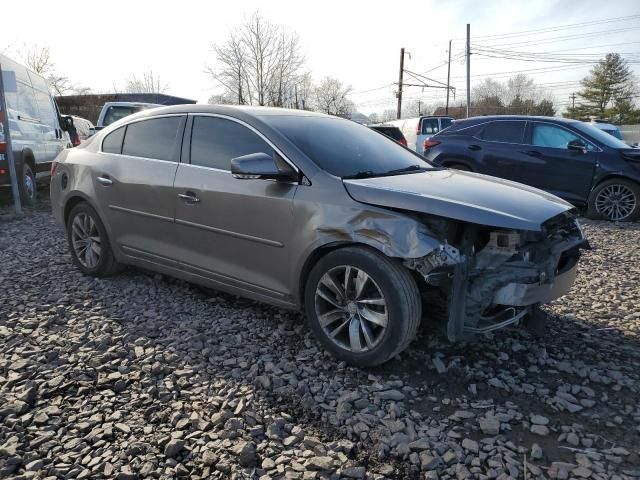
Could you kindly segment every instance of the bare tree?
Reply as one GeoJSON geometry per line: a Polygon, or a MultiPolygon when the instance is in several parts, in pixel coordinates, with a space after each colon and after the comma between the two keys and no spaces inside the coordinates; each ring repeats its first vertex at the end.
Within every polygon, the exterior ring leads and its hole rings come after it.
{"type": "Polygon", "coordinates": [[[345,86],[337,79],[329,77],[325,77],[320,84],[316,86],[314,93],[315,107],[317,110],[328,114],[345,117],[352,113],[355,109],[354,103],[347,98],[352,89],[350,86],[345,86]]]}
{"type": "MultiPolygon", "coordinates": [[[[294,107],[296,103],[296,92],[301,76],[299,72],[304,62],[297,34],[289,32],[282,27],[270,22],[256,12],[230,34],[226,43],[213,45],[213,49],[216,55],[216,65],[207,67],[206,71],[225,89],[227,96],[235,98],[239,104],[245,104],[294,107]]],[[[301,99],[298,97],[298,107],[301,99]]]]}
{"type": "Polygon", "coordinates": [[[126,80],[125,91],[127,93],[163,93],[168,89],[168,85],[161,82],[160,77],[154,74],[152,70],[149,70],[140,78],[133,74],[126,80]]]}

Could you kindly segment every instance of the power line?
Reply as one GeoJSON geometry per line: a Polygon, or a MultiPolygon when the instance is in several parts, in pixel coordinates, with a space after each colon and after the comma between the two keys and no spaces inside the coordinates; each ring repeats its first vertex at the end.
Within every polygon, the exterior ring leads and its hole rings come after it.
{"type": "MultiPolygon", "coordinates": [[[[503,39],[524,36],[536,35],[558,31],[567,29],[582,28],[595,25],[624,21],[632,20],[640,18],[640,15],[628,15],[630,16],[617,17],[570,24],[561,25],[557,26],[538,29],[527,30],[493,35],[476,36],[475,39],[503,39]]],[[[457,40],[461,40],[460,36],[457,40]]]]}
{"type": "Polygon", "coordinates": [[[604,30],[573,35],[568,35],[556,37],[552,37],[545,39],[540,39],[540,41],[534,40],[532,44],[531,40],[512,43],[492,44],[484,46],[496,47],[512,46],[534,46],[567,41],[576,39],[589,38],[597,36],[607,35],[629,31],[637,31],[639,27],[627,27],[623,28],[610,30],[604,30]]]}

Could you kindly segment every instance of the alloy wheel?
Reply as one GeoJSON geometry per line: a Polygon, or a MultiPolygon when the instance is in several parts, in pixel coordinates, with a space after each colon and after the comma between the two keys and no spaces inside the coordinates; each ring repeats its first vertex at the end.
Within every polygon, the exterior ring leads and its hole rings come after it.
{"type": "Polygon", "coordinates": [[[386,331],[388,323],[388,310],[385,298],[380,288],[366,272],[353,266],[342,265],[333,268],[324,274],[317,285],[315,296],[315,308],[319,324],[329,339],[341,348],[354,353],[362,353],[374,349],[382,340],[386,331]]]}
{"type": "Polygon", "coordinates": [[[637,199],[633,191],[625,185],[621,184],[611,184],[602,189],[597,195],[595,202],[595,206],[598,213],[613,221],[618,221],[624,219],[632,214],[636,206],[637,199]]]}
{"type": "Polygon", "coordinates": [[[87,213],[80,213],[74,217],[71,226],[71,238],[74,252],[78,260],[85,268],[94,269],[99,263],[102,251],[100,235],[95,221],[87,213]]]}
{"type": "Polygon", "coordinates": [[[24,189],[27,198],[31,200],[35,200],[36,190],[36,186],[32,175],[25,174],[23,179],[24,189]]]}

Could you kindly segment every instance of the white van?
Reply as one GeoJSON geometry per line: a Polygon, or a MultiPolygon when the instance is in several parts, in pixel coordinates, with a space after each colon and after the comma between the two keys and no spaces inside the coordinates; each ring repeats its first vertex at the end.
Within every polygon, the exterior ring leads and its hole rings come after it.
{"type": "Polygon", "coordinates": [[[422,116],[418,117],[385,122],[399,128],[406,138],[408,147],[420,154],[424,154],[424,142],[440,131],[452,124],[453,120],[451,117],[441,116],[422,116]]]}
{"type": "MultiPolygon", "coordinates": [[[[63,130],[60,115],[56,104],[50,93],[47,81],[41,76],[5,56],[0,53],[0,65],[2,69],[10,132],[18,179],[18,184],[23,203],[33,204],[37,196],[36,183],[49,179],[51,165],[56,156],[65,148],[72,146],[67,133],[63,130]]],[[[0,153],[0,186],[10,186],[10,179],[6,156],[0,153]]],[[[0,128],[0,152],[5,141],[3,133],[0,128]]]]}

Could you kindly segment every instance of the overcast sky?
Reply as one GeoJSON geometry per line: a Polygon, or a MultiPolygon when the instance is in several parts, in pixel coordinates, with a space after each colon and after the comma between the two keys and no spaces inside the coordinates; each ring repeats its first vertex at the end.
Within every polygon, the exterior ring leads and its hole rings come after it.
{"type": "MultiPolygon", "coordinates": [[[[114,86],[123,86],[128,76],[152,69],[169,87],[167,93],[203,101],[219,88],[204,71],[206,65],[215,62],[211,44],[224,41],[231,29],[257,9],[272,22],[281,23],[299,34],[309,70],[316,79],[331,75],[354,87],[353,99],[361,111],[368,113],[394,107],[392,82],[397,82],[400,47],[405,47],[411,54],[404,67],[417,73],[430,70],[446,62],[448,40],[453,39],[453,55],[463,52],[466,23],[471,23],[472,43],[529,52],[562,52],[569,55],[600,54],[610,51],[628,53],[630,58],[640,60],[640,17],[630,17],[640,14],[640,0],[526,0],[351,1],[346,0],[310,2],[300,1],[150,1],[118,0],[63,3],[23,0],[2,2],[0,50],[9,53],[33,44],[49,47],[58,72],[69,77],[72,83],[89,87],[96,91],[112,91],[114,86]],[[577,27],[507,37],[486,37],[547,28],[583,23],[577,27]],[[621,17],[625,19],[602,23],[593,22],[621,17]]],[[[589,65],[497,59],[474,55],[472,59],[472,84],[490,75],[503,81],[514,71],[526,70],[537,82],[549,85],[561,107],[579,87],[575,82],[588,73],[589,65]]],[[[444,100],[444,90],[422,90],[416,87],[405,90],[407,100],[421,97],[432,103],[444,100]]],[[[462,57],[452,62],[452,84],[459,89],[457,99],[464,99],[464,64],[462,57]]],[[[437,80],[446,81],[446,66],[440,66],[426,75],[437,80]]]]}

